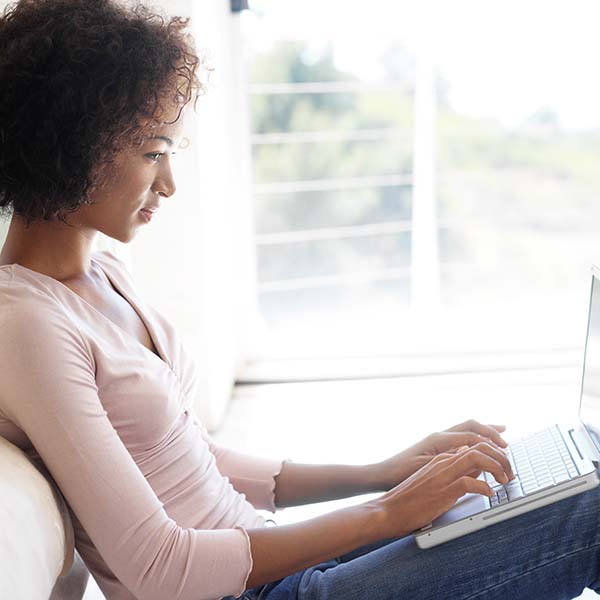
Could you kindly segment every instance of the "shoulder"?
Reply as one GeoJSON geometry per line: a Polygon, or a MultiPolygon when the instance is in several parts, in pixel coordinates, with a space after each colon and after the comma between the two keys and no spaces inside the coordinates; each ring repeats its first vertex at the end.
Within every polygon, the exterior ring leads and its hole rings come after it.
{"type": "Polygon", "coordinates": [[[67,342],[83,348],[82,338],[78,328],[68,312],[50,287],[46,286],[43,281],[31,281],[25,277],[17,277],[5,278],[0,277],[0,331],[2,331],[2,352],[9,347],[13,349],[26,347],[29,349],[52,342],[56,345],[67,342]]]}
{"type": "MultiPolygon", "coordinates": [[[[23,382],[27,379],[41,384],[57,378],[65,385],[71,382],[95,382],[96,360],[88,338],[84,338],[79,328],[52,299],[42,295],[38,301],[24,299],[7,303],[0,301],[0,329],[2,333],[2,343],[0,347],[0,379],[2,383],[2,391],[23,389],[23,382]]],[[[6,414],[7,406],[3,405],[1,411],[6,414]]]]}
{"type": "Polygon", "coordinates": [[[38,319],[42,319],[44,314],[51,312],[60,313],[59,303],[48,292],[45,286],[27,278],[15,277],[13,269],[0,269],[0,322],[8,317],[12,320],[22,320],[34,322],[38,319]]]}
{"type": "Polygon", "coordinates": [[[59,303],[45,293],[40,293],[28,286],[14,285],[11,291],[16,292],[11,294],[0,294],[0,327],[3,332],[3,337],[10,333],[18,333],[21,338],[34,339],[42,336],[56,334],[58,329],[69,330],[74,330],[73,324],[68,318],[59,303]]]}

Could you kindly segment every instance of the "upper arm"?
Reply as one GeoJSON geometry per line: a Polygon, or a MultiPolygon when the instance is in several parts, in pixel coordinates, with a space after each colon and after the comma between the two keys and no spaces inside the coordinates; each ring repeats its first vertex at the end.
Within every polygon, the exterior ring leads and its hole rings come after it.
{"type": "Polygon", "coordinates": [[[109,567],[134,595],[146,598],[213,598],[218,595],[240,595],[251,566],[248,538],[240,529],[205,531],[181,528],[166,513],[162,504],[140,471],[109,420],[98,395],[94,360],[75,326],[56,310],[25,311],[17,307],[0,315],[0,324],[3,340],[0,356],[1,408],[25,433],[37,451],[88,535],[109,567]]]}

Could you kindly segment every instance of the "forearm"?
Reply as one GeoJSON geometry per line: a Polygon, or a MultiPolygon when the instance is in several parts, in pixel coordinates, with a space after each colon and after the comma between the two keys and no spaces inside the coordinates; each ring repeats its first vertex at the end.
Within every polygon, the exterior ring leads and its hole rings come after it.
{"type": "Polygon", "coordinates": [[[275,505],[279,508],[326,501],[363,494],[382,491],[386,489],[376,464],[370,465],[332,465],[304,464],[289,462],[285,464],[276,479],[275,494],[275,505]]]}
{"type": "Polygon", "coordinates": [[[364,503],[354,506],[345,508],[302,522],[274,527],[267,527],[247,530],[250,540],[253,565],[247,584],[248,589],[279,579],[308,567],[341,555],[363,545],[386,538],[381,510],[375,503],[364,503]]]}

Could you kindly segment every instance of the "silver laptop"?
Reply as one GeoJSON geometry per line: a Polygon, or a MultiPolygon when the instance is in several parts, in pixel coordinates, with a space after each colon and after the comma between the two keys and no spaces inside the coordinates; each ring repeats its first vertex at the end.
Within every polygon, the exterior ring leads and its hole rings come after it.
{"type": "Polygon", "coordinates": [[[510,442],[508,456],[516,478],[504,485],[497,483],[489,473],[483,473],[480,477],[488,482],[496,494],[491,498],[478,494],[468,494],[459,500],[453,508],[427,526],[415,532],[416,541],[419,547],[428,548],[521,514],[591,489],[600,483],[597,468],[600,457],[600,269],[594,265],[592,269],[592,279],[578,419],[572,424],[558,424],[510,442]]]}

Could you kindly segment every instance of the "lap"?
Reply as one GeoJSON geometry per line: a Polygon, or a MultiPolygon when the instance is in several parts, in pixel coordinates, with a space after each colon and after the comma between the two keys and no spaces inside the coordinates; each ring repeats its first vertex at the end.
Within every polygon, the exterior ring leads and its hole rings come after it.
{"type": "Polygon", "coordinates": [[[241,597],[250,600],[363,600],[449,598],[523,599],[528,598],[565,599],[578,597],[585,587],[600,588],[598,580],[598,564],[600,560],[600,534],[598,530],[598,518],[600,507],[600,488],[590,491],[514,518],[425,551],[417,547],[413,536],[385,540],[359,548],[347,554],[319,564],[257,589],[248,591],[241,597]]]}

